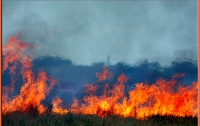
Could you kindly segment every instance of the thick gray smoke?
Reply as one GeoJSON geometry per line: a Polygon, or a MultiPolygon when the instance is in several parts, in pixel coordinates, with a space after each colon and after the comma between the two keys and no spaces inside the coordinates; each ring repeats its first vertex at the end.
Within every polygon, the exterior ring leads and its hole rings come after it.
{"type": "Polygon", "coordinates": [[[163,65],[168,65],[171,61],[178,60],[187,60],[189,59],[197,61],[197,1],[193,1],[188,1],[94,1],[16,1],[3,1],[3,44],[5,44],[10,36],[20,32],[21,39],[36,45],[34,58],[42,56],[54,56],[61,57],[65,59],[69,59],[76,64],[90,65],[95,62],[107,62],[107,56],[110,55],[109,63],[114,64],[118,62],[123,62],[129,64],[134,64],[146,59],[150,62],[156,61],[163,65]]]}

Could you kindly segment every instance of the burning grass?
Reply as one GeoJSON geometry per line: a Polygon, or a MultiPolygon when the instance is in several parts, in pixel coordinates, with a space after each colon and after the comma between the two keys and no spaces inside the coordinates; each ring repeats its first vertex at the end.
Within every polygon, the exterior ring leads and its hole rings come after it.
{"type": "MultiPolygon", "coordinates": [[[[52,98],[52,102],[46,106],[42,104],[53,87],[57,82],[55,79],[48,77],[45,71],[41,71],[37,74],[32,71],[32,60],[30,56],[25,53],[27,48],[31,50],[34,46],[26,43],[18,39],[17,35],[10,38],[7,44],[3,48],[4,62],[3,71],[8,70],[12,76],[10,85],[3,87],[3,97],[2,107],[4,124],[7,125],[11,122],[15,122],[20,125],[39,125],[48,124],[43,120],[49,120],[50,125],[65,125],[70,122],[70,125],[102,125],[102,117],[103,119],[103,125],[132,125],[168,125],[170,121],[180,124],[181,122],[187,123],[182,120],[183,118],[191,120],[195,120],[198,112],[197,109],[197,81],[188,86],[184,86],[177,81],[177,78],[181,78],[185,74],[176,74],[169,80],[167,80],[160,78],[154,84],[140,83],[135,84],[135,89],[131,89],[126,97],[124,90],[126,82],[129,78],[124,74],[121,74],[118,78],[116,83],[111,86],[107,83],[103,84],[104,88],[101,95],[95,95],[98,88],[97,83],[101,82],[102,83],[111,78],[114,75],[104,66],[102,73],[97,73],[96,76],[98,80],[91,84],[86,84],[86,88],[85,92],[88,94],[81,100],[75,99],[68,109],[62,105],[63,100],[58,97],[52,98]],[[13,91],[15,90],[16,74],[16,70],[19,65],[21,65],[20,69],[20,73],[24,82],[18,95],[12,96],[13,91]],[[25,118],[23,118],[16,116],[18,114],[25,118]],[[71,121],[67,120],[69,115],[71,121]],[[38,119],[38,123],[34,122],[38,119]],[[30,116],[26,116],[27,113],[30,116]],[[19,124],[20,121],[23,124],[19,124]]],[[[192,124],[194,122],[187,121],[192,124]]]]}

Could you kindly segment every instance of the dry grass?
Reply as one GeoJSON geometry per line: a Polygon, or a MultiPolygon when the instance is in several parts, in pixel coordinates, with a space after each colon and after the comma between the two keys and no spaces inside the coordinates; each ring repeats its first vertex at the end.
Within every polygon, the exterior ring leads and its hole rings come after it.
{"type": "Polygon", "coordinates": [[[17,112],[13,112],[15,113],[11,113],[4,115],[2,115],[2,122],[3,126],[197,126],[197,118],[188,117],[184,118],[173,117],[165,116],[156,116],[152,117],[147,120],[137,120],[133,118],[124,118],[116,116],[111,116],[107,117],[104,119],[95,115],[84,115],[78,114],[80,115],[75,115],[71,113],[69,113],[65,115],[52,115],[54,114],[32,115],[27,113],[17,112]]]}

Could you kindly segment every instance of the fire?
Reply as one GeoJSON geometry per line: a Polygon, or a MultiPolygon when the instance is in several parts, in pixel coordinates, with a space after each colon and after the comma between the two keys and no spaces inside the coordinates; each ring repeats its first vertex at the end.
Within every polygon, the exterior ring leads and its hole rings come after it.
{"type": "Polygon", "coordinates": [[[63,101],[58,97],[55,97],[57,98],[53,100],[53,110],[51,110],[55,113],[62,114],[64,114],[68,113],[68,110],[63,108],[64,107],[60,106],[63,101]]]}
{"type": "Polygon", "coordinates": [[[26,48],[30,49],[34,47],[33,45],[29,44],[26,43],[18,39],[18,35],[15,35],[8,40],[8,42],[3,48],[4,63],[3,70],[4,72],[7,68],[9,70],[11,75],[12,75],[11,86],[7,86],[3,87],[3,95],[2,99],[3,99],[2,105],[2,109],[3,113],[11,112],[16,111],[22,111],[24,112],[29,111],[30,108],[37,108],[37,109],[40,114],[45,112],[46,111],[46,107],[41,103],[46,97],[49,93],[50,91],[56,83],[56,80],[48,77],[44,71],[39,72],[37,76],[37,78],[31,69],[33,65],[32,66],[32,61],[31,57],[25,54],[26,48]],[[9,96],[13,94],[14,89],[14,85],[16,81],[15,77],[17,73],[16,73],[18,65],[21,65],[20,72],[21,75],[24,83],[23,84],[20,90],[20,94],[11,98],[9,96]]]}
{"type": "MultiPolygon", "coordinates": [[[[179,82],[178,84],[177,78],[180,78],[184,76],[184,74],[174,74],[171,80],[166,80],[161,78],[157,80],[155,84],[139,83],[135,84],[135,89],[133,89],[128,92],[128,97],[125,93],[125,84],[129,78],[124,74],[119,76],[116,83],[110,88],[109,84],[105,83],[104,88],[102,91],[102,95],[98,96],[96,94],[98,88],[97,83],[109,79],[114,75],[110,72],[109,72],[107,67],[104,67],[102,73],[97,73],[96,76],[98,79],[98,81],[90,84],[86,84],[86,89],[85,91],[88,95],[81,100],[74,99],[73,103],[70,107],[70,112],[77,114],[96,114],[102,117],[105,117],[111,115],[116,115],[124,117],[133,117],[139,119],[145,119],[154,115],[162,115],[183,117],[187,116],[191,116],[195,117],[198,113],[197,108],[197,82],[193,82],[193,84],[189,86],[182,86],[179,82]]],[[[10,85],[3,87],[3,97],[2,109],[3,113],[6,113],[16,111],[20,111],[25,112],[30,110],[30,108],[37,108],[40,115],[49,109],[41,103],[44,101],[52,88],[57,83],[55,79],[48,77],[45,71],[41,71],[36,75],[32,70],[32,66],[33,66],[31,57],[27,53],[27,49],[33,48],[34,46],[26,43],[18,39],[18,35],[17,35],[10,38],[5,46],[3,46],[3,54],[4,58],[3,63],[3,71],[8,70],[12,76],[10,85]],[[20,90],[19,95],[12,97],[15,87],[17,71],[17,66],[21,65],[20,72],[23,80],[23,84],[20,90]]],[[[65,114],[69,112],[62,104],[63,100],[57,97],[52,101],[52,112],[59,114],[65,114]]]]}
{"type": "Polygon", "coordinates": [[[97,76],[99,81],[107,80],[105,79],[109,78],[113,76],[111,72],[109,72],[107,68],[104,66],[103,69],[103,73],[102,74],[100,73],[96,73],[96,78],[97,76]]]}
{"type": "MultiPolygon", "coordinates": [[[[194,82],[192,86],[183,86],[177,82],[177,78],[183,77],[185,74],[174,74],[171,80],[158,79],[155,84],[137,83],[135,89],[129,91],[129,94],[126,98],[124,91],[124,83],[127,82],[128,77],[123,74],[118,77],[118,83],[114,84],[112,89],[108,89],[108,84],[105,84],[104,90],[102,96],[95,96],[95,92],[98,88],[92,84],[85,86],[87,87],[86,91],[90,95],[83,97],[84,103],[78,103],[77,99],[75,104],[77,105],[73,104],[73,113],[92,114],[96,114],[103,117],[110,115],[116,115],[124,117],[134,117],[138,119],[145,119],[154,115],[159,115],[176,116],[180,117],[191,116],[195,117],[197,114],[197,82],[194,82]]],[[[108,69],[104,67],[103,72],[108,69]]],[[[101,77],[98,81],[102,81],[101,77]]]]}

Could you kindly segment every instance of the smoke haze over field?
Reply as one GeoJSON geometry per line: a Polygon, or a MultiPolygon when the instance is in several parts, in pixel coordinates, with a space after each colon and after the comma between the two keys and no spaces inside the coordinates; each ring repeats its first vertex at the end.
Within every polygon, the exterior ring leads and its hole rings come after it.
{"type": "Polygon", "coordinates": [[[188,1],[94,1],[13,1],[3,1],[3,45],[5,44],[10,36],[20,32],[20,38],[37,46],[34,50],[35,53],[33,57],[37,58],[41,56],[53,56],[60,57],[64,59],[70,59],[74,64],[90,65],[96,62],[107,62],[107,55],[111,56],[109,60],[110,64],[115,64],[119,62],[123,62],[129,64],[134,64],[146,59],[150,62],[156,61],[163,65],[169,65],[171,61],[180,60],[190,60],[197,61],[197,1],[193,1],[188,1]]]}

